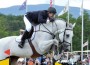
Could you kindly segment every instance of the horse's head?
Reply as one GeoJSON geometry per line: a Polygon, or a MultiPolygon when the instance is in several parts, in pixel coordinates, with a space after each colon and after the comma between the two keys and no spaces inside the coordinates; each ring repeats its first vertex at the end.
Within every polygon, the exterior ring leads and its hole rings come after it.
{"type": "Polygon", "coordinates": [[[66,52],[67,50],[70,51],[70,47],[72,42],[73,34],[73,28],[75,27],[75,23],[73,24],[69,23],[71,24],[68,24],[64,31],[63,41],[64,43],[67,47],[66,48],[66,52]]]}
{"type": "Polygon", "coordinates": [[[56,33],[56,39],[58,39],[61,47],[59,48],[65,51],[70,51],[70,46],[72,42],[73,34],[73,28],[75,27],[75,23],[73,24],[69,23],[71,24],[69,24],[63,29],[58,30],[56,33]]]}

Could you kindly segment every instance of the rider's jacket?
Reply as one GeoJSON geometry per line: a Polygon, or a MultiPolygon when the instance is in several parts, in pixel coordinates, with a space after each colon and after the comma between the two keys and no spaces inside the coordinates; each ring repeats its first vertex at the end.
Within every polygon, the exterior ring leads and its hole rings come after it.
{"type": "Polygon", "coordinates": [[[46,10],[41,10],[43,11],[39,11],[27,12],[25,15],[26,17],[30,22],[35,24],[46,23],[46,21],[48,17],[48,11],[46,10]]]}

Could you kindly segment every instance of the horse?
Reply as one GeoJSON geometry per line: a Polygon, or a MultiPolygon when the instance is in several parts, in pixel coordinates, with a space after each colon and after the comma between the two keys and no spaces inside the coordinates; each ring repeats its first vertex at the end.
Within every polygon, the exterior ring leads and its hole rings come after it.
{"type": "Polygon", "coordinates": [[[22,49],[18,47],[18,45],[22,36],[23,35],[17,36],[11,36],[3,38],[0,39],[0,60],[2,60],[6,58],[11,56],[24,57],[30,58],[30,57],[34,58],[44,54],[49,51],[52,45],[54,45],[58,46],[60,43],[58,42],[61,42],[63,44],[68,45],[67,48],[68,49],[70,50],[70,46],[69,46],[72,40],[73,34],[73,29],[75,25],[76,24],[66,24],[68,23],[63,20],[57,19],[53,22],[51,22],[40,24],[34,27],[34,31],[32,36],[31,39],[30,44],[28,38],[25,42],[24,48],[22,48],[22,49]],[[10,49],[10,55],[7,55],[3,52],[8,49],[9,49],[10,49]],[[58,35],[58,36],[55,35],[59,34],[58,35]]]}

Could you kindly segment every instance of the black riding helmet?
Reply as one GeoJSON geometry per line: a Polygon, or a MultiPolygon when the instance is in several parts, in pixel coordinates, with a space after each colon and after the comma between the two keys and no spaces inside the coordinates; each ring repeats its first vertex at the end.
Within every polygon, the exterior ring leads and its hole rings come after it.
{"type": "Polygon", "coordinates": [[[56,14],[56,9],[53,7],[49,7],[48,10],[48,12],[55,14],[56,14]]]}

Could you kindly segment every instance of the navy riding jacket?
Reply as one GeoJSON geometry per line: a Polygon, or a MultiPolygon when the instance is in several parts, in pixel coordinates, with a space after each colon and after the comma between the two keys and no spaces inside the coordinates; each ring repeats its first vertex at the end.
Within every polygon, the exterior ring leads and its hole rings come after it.
{"type": "Polygon", "coordinates": [[[46,23],[46,21],[48,17],[48,11],[46,10],[41,10],[43,11],[39,11],[27,12],[25,15],[30,22],[35,24],[46,23]]]}

